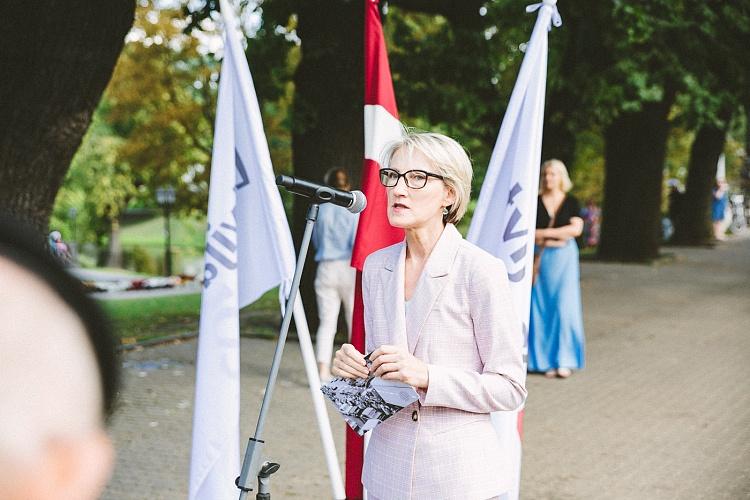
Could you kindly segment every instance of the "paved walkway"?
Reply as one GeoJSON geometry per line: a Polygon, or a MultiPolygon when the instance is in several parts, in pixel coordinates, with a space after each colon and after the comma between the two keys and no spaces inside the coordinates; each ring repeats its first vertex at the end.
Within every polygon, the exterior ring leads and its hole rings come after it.
{"type": "MultiPolygon", "coordinates": [[[[714,249],[665,249],[675,257],[653,266],[585,263],[581,266],[587,343],[587,369],[567,380],[551,380],[531,375],[525,423],[522,499],[750,499],[750,239],[729,242],[714,249]]],[[[126,353],[125,387],[112,428],[118,452],[118,463],[104,499],[179,499],[186,498],[194,373],[195,341],[126,353]]],[[[267,455],[283,465],[272,481],[274,498],[326,499],[331,497],[324,461],[297,344],[288,344],[267,425],[267,455]]],[[[258,339],[242,339],[242,443],[252,434],[274,346],[272,342],[258,339]]],[[[332,415],[337,446],[343,461],[343,425],[332,415]]]]}

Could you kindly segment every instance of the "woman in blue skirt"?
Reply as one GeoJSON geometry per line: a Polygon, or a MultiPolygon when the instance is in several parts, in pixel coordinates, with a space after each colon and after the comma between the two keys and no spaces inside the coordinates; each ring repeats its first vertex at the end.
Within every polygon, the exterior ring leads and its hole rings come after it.
{"type": "Polygon", "coordinates": [[[712,191],[712,221],[715,239],[721,241],[726,239],[724,235],[726,228],[724,224],[725,214],[728,204],[728,195],[727,191],[728,185],[723,178],[717,178],[712,191]]]}
{"type": "Polygon", "coordinates": [[[547,377],[569,378],[573,370],[581,370],[584,365],[584,337],[579,276],[579,253],[575,238],[582,234],[583,222],[580,216],[580,204],[574,197],[566,193],[573,187],[566,168],[561,161],[553,159],[545,162],[542,166],[537,212],[536,233],[537,274],[532,289],[528,364],[529,372],[544,372],[547,377]]]}

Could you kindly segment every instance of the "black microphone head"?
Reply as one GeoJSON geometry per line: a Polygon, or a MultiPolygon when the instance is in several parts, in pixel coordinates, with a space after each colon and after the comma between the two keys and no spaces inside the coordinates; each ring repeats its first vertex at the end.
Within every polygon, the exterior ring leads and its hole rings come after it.
{"type": "Polygon", "coordinates": [[[351,204],[347,209],[347,210],[355,214],[362,212],[366,208],[367,204],[367,200],[363,192],[355,190],[350,192],[353,196],[353,200],[351,204]]]}
{"type": "Polygon", "coordinates": [[[295,185],[294,184],[294,178],[284,175],[278,175],[275,180],[275,182],[278,186],[282,186],[286,187],[295,185]]]}

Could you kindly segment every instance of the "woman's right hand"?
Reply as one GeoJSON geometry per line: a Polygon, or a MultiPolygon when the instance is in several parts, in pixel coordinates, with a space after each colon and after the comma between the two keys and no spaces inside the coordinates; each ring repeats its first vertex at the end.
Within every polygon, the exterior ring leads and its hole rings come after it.
{"type": "Polygon", "coordinates": [[[535,244],[539,246],[543,245],[547,236],[546,235],[546,229],[541,228],[543,229],[536,229],[535,232],[535,244]]]}
{"type": "Polygon", "coordinates": [[[331,373],[336,377],[353,378],[365,378],[369,376],[369,371],[363,354],[358,351],[352,344],[343,344],[341,348],[335,352],[331,373]]]}

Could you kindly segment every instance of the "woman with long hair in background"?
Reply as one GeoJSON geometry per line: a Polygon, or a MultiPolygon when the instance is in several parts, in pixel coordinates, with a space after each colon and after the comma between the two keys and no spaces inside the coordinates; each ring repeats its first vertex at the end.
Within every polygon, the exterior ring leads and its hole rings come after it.
{"type": "Polygon", "coordinates": [[[536,232],[535,280],[532,289],[528,366],[530,372],[544,372],[547,377],[567,378],[575,371],[584,367],[584,338],[580,286],[579,253],[575,238],[581,235],[583,227],[578,200],[568,193],[572,186],[566,167],[560,160],[552,159],[543,163],[540,179],[540,193],[538,197],[536,232]]]}

